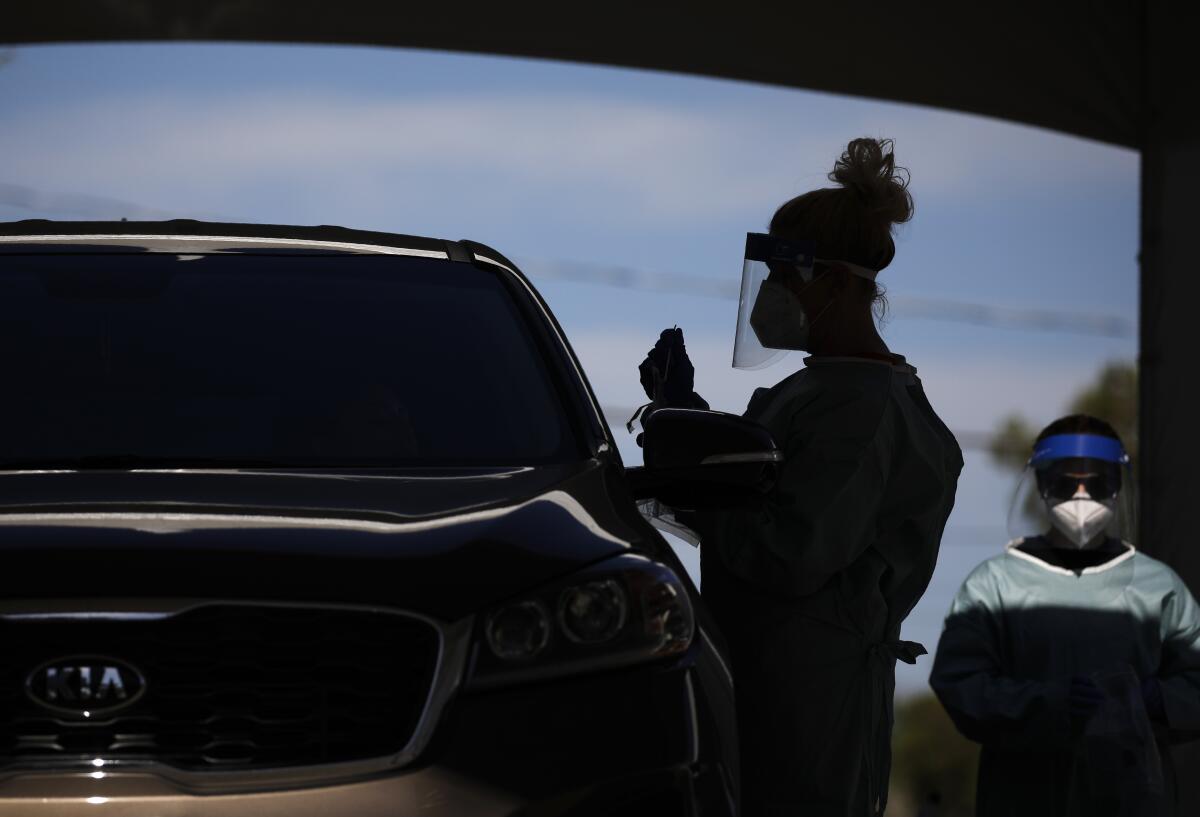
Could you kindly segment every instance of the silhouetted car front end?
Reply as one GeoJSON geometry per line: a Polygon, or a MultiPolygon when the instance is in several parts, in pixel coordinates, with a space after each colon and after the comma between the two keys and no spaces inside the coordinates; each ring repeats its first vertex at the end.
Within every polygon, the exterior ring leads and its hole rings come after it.
{"type": "Polygon", "coordinates": [[[102,224],[0,224],[0,354],[7,381],[0,419],[0,814],[178,815],[720,815],[736,810],[737,776],[732,688],[721,649],[698,594],[666,543],[636,510],[636,474],[624,467],[576,360],[544,303],[510,262],[481,245],[341,230],[175,222],[102,224]]]}

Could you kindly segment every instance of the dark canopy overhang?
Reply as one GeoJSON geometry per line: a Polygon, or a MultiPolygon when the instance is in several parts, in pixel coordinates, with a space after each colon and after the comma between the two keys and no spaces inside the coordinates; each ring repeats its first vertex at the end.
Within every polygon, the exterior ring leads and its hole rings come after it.
{"type": "Polygon", "coordinates": [[[931,0],[915,3],[878,2],[694,3],[609,2],[598,5],[443,1],[424,3],[367,0],[42,0],[7,7],[0,23],[0,42],[25,43],[80,41],[199,40],[326,43],[397,46],[525,56],[684,72],[933,105],[1025,122],[1119,145],[1140,146],[1142,138],[1146,6],[1140,2],[1095,3],[1078,0],[984,4],[931,0]]]}

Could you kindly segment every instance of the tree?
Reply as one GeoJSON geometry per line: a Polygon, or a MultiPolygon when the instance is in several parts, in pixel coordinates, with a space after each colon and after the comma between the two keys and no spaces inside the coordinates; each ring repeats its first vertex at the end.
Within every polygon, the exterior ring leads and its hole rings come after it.
{"type": "Polygon", "coordinates": [[[1019,415],[1010,415],[1003,419],[989,442],[988,449],[993,461],[1016,471],[1022,470],[1029,458],[1033,442],[1038,432],[1025,418],[1019,415]]]}
{"type": "Polygon", "coordinates": [[[1101,371],[1095,383],[1076,396],[1070,406],[1071,412],[1089,414],[1105,420],[1110,423],[1121,437],[1127,452],[1133,460],[1137,459],[1137,410],[1138,392],[1136,367],[1131,363],[1111,363],[1101,371]]]}

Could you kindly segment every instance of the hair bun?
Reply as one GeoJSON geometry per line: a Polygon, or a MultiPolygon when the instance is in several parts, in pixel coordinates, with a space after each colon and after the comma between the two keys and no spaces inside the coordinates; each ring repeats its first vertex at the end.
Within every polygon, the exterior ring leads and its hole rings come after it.
{"type": "Polygon", "coordinates": [[[914,204],[908,189],[910,175],[906,169],[895,165],[893,139],[860,138],[852,140],[836,163],[828,178],[848,190],[854,191],[871,211],[886,219],[889,224],[906,222],[912,218],[914,204]]]}

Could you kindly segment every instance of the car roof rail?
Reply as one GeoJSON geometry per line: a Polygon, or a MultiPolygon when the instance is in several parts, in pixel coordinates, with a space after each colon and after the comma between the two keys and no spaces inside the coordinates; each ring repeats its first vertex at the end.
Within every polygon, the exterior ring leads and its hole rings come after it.
{"type": "Polygon", "coordinates": [[[141,234],[170,236],[175,235],[211,235],[240,238],[279,239],[293,238],[305,240],[374,244],[382,246],[448,252],[451,242],[433,238],[375,231],[350,229],[331,225],[305,226],[203,221],[190,219],[175,219],[156,221],[68,221],[41,219],[28,219],[14,222],[0,221],[0,236],[39,234],[68,237],[93,234],[113,234],[118,235],[141,234]]]}
{"type": "Polygon", "coordinates": [[[515,272],[520,272],[519,267],[498,251],[487,245],[471,240],[465,239],[458,242],[466,247],[476,256],[484,256],[507,267],[515,272]]]}
{"type": "Polygon", "coordinates": [[[451,261],[469,263],[474,263],[476,259],[475,254],[467,242],[461,241],[445,241],[446,246],[447,256],[451,261]]]}

